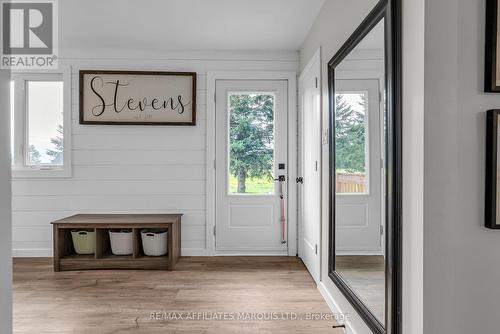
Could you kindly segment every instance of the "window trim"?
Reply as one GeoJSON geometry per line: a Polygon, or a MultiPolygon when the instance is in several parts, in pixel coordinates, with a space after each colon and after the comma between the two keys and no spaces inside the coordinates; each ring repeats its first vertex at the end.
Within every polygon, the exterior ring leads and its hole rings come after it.
{"type": "Polygon", "coordinates": [[[72,176],[71,138],[72,116],[71,91],[72,93],[71,68],[69,67],[61,67],[57,70],[40,72],[30,72],[22,71],[12,72],[11,79],[14,83],[14,133],[13,137],[14,141],[14,148],[12,166],[12,178],[16,179],[29,178],[68,178],[72,176]],[[63,126],[64,130],[63,141],[64,145],[62,166],[27,166],[28,127],[27,90],[26,81],[63,81],[63,126]]]}

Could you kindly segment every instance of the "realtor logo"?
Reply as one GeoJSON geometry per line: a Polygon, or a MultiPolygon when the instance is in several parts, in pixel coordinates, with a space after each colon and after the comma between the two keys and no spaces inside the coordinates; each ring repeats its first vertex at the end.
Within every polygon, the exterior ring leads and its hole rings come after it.
{"type": "Polygon", "coordinates": [[[1,6],[2,32],[2,50],[1,67],[12,69],[48,69],[57,67],[57,42],[57,11],[56,0],[49,0],[39,1],[35,0],[27,1],[0,1],[1,6]]]}

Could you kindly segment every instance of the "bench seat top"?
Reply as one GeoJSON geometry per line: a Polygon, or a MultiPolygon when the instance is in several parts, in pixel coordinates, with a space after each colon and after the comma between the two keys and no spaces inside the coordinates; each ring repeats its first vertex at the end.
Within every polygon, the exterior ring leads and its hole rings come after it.
{"type": "Polygon", "coordinates": [[[51,224],[73,224],[77,225],[86,224],[115,224],[119,225],[128,224],[158,224],[173,223],[180,220],[181,214],[78,214],[51,222],[51,224]]]}

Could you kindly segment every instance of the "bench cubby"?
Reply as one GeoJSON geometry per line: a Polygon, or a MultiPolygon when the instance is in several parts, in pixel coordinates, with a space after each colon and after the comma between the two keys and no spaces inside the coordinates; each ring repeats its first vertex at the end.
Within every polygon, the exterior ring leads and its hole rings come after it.
{"type": "Polygon", "coordinates": [[[173,270],[180,256],[181,250],[181,214],[80,214],[52,222],[53,232],[54,271],[97,269],[140,269],[163,270],[173,270]],[[167,254],[163,256],[146,256],[143,251],[140,230],[149,228],[159,228],[168,230],[167,241],[167,254]],[[109,229],[133,229],[133,255],[112,255],[109,234],[109,229]],[[96,232],[95,253],[87,255],[77,254],[74,249],[70,231],[79,229],[96,232]]]}

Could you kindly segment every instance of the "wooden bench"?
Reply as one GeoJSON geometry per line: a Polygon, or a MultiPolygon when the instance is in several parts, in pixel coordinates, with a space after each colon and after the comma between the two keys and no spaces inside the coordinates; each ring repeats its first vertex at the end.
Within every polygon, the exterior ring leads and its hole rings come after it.
{"type": "Polygon", "coordinates": [[[181,254],[181,220],[182,214],[80,214],[52,222],[53,228],[53,239],[54,271],[97,269],[142,269],[173,270],[181,254]],[[168,230],[167,255],[158,257],[146,256],[143,252],[140,231],[145,228],[160,228],[168,230]],[[112,255],[111,250],[108,229],[125,229],[133,229],[133,255],[112,255]],[[94,230],[96,234],[95,254],[87,255],[76,254],[72,243],[71,231],[76,229],[94,230]]]}

